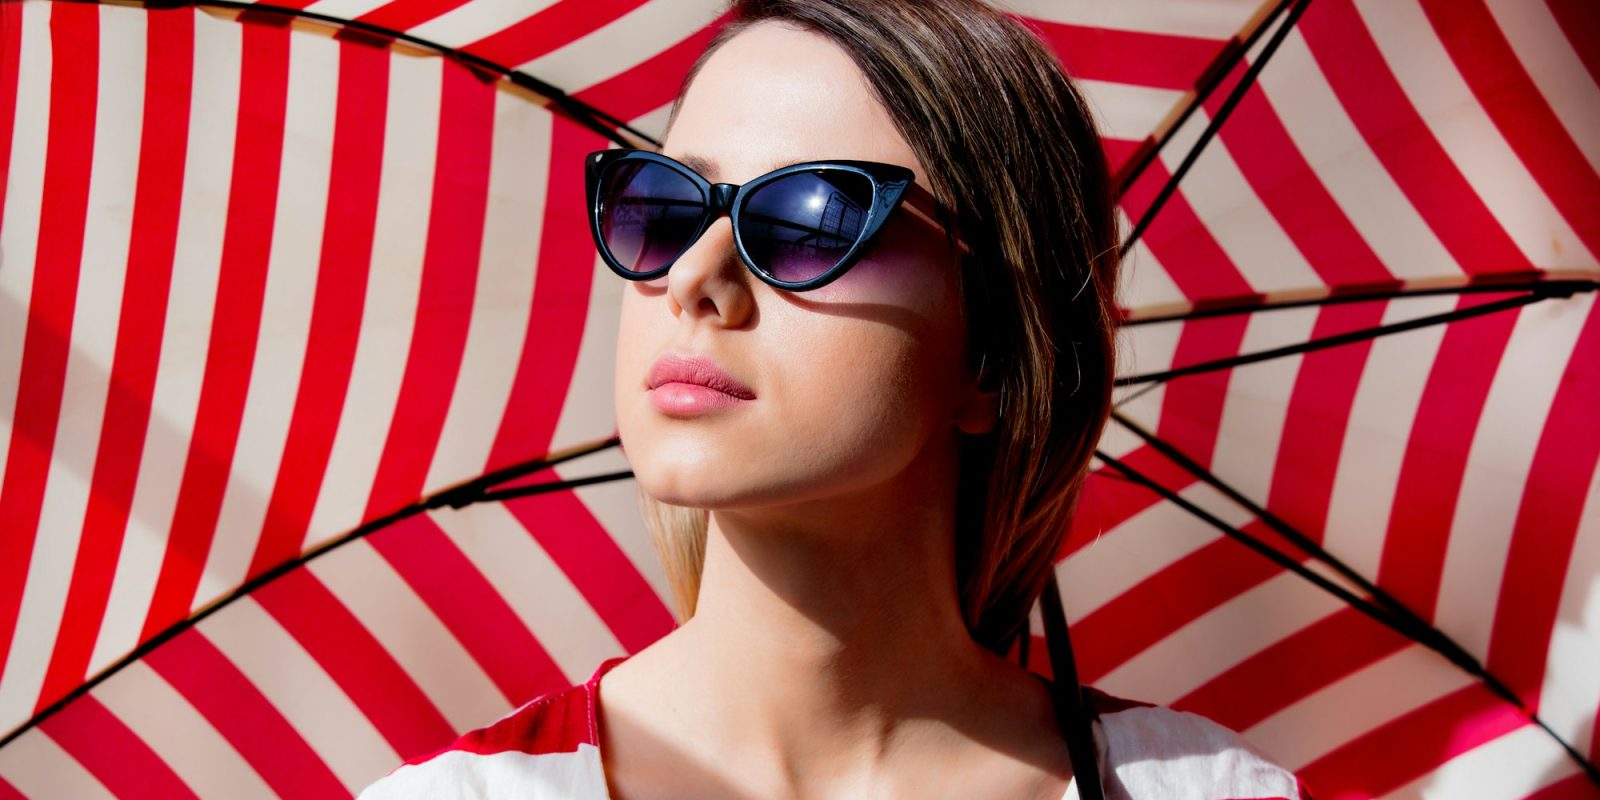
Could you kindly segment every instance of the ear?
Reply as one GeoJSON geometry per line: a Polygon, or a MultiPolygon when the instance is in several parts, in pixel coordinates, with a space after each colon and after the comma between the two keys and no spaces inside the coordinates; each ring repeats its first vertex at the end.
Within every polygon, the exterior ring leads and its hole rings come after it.
{"type": "Polygon", "coordinates": [[[1000,410],[1000,392],[997,379],[992,375],[987,373],[980,376],[967,391],[967,397],[956,409],[955,426],[964,433],[975,435],[987,434],[993,431],[998,422],[1000,410]]]}

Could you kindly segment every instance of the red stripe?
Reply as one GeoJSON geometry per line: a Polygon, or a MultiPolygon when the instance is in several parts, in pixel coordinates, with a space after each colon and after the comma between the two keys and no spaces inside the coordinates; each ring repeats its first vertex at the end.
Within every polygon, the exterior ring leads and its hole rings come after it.
{"type": "Polygon", "coordinates": [[[349,792],[303,738],[243,673],[217,647],[195,630],[189,628],[146,655],[144,660],[203,716],[281,797],[349,799],[349,792]]]}
{"type": "Polygon", "coordinates": [[[389,744],[403,757],[434,751],[455,738],[454,730],[419,687],[365,627],[316,577],[300,567],[264,585],[252,595],[298,642],[367,717],[389,744]]]}
{"type": "MultiPolygon", "coordinates": [[[[1255,290],[1222,249],[1186,198],[1184,188],[1180,187],[1164,204],[1142,236],[1142,241],[1152,252],[1187,299],[1195,301],[1210,297],[1253,294],[1255,290]]],[[[1171,174],[1160,160],[1151,162],[1139,178],[1119,200],[1131,221],[1141,218],[1171,174]]]]}
{"type": "Polygon", "coordinates": [[[1527,169],[1592,255],[1600,254],[1600,175],[1595,172],[1511,47],[1482,1],[1472,2],[1424,0],[1421,5],[1466,83],[1527,169]]]}
{"type": "MultiPolygon", "coordinates": [[[[1445,556],[1470,447],[1496,370],[1519,312],[1514,310],[1454,322],[1447,325],[1414,416],[1397,483],[1376,583],[1425,620],[1433,620],[1445,556]]],[[[1465,294],[1458,299],[1457,309],[1473,307],[1506,297],[1498,294],[1465,294]]]]}
{"type": "Polygon", "coordinates": [[[1551,784],[1527,796],[1524,800],[1593,800],[1596,789],[1594,781],[1581,772],[1551,784]]]}
{"type": "Polygon", "coordinates": [[[540,246],[530,315],[516,375],[485,471],[491,471],[546,454],[570,385],[589,305],[595,255],[593,242],[570,233],[588,229],[583,204],[572,200],[583,196],[582,158],[589,152],[605,147],[602,137],[558,115],[553,120],[545,210],[540,229],[546,233],[540,246]]]}
{"type": "Polygon", "coordinates": [[[1236,730],[1246,730],[1285,708],[1413,644],[1411,640],[1347,605],[1247,658],[1170,704],[1173,708],[1197,713],[1236,730]]]}
{"type": "MultiPolygon", "coordinates": [[[[497,32],[464,46],[463,50],[505,67],[514,68],[576,41],[580,38],[609,24],[644,4],[648,0],[562,0],[497,32]]],[[[568,90],[574,87],[557,87],[568,90]]]]}
{"type": "Polygon", "coordinates": [[[657,109],[669,102],[677,95],[682,79],[716,33],[730,17],[725,13],[666,50],[609,79],[585,88],[575,94],[576,99],[608,112],[619,119],[631,120],[657,109]]]}
{"type": "MultiPolygon", "coordinates": [[[[1091,683],[1102,679],[1109,672],[1206,613],[1281,572],[1281,568],[1249,551],[1231,538],[1221,538],[1210,543],[1168,565],[1134,589],[1123,594],[1079,620],[1072,631],[1081,682],[1091,683]]],[[[1256,521],[1243,529],[1251,535],[1266,536],[1266,527],[1256,521]]],[[[1170,531],[1171,535],[1183,535],[1192,531],[1170,531]]]]}
{"type": "Polygon", "coordinates": [[[672,630],[676,624],[671,613],[632,562],[574,493],[569,491],[543,494],[507,501],[506,506],[568,577],[629,653],[637,652],[672,630]]]}
{"type": "MultiPolygon", "coordinates": [[[[29,800],[22,793],[0,776],[0,800],[29,800]]],[[[8,3],[6,4],[0,4],[0,7],[21,5],[17,3],[8,3]]]]}
{"type": "Polygon", "coordinates": [[[124,289],[108,392],[77,559],[40,702],[49,703],[76,687],[84,678],[106,608],[127,524],[151,409],[164,329],[178,230],[190,111],[194,48],[194,7],[183,6],[169,9],[148,9],[146,82],[139,162],[124,289]]]}
{"type": "MultiPolygon", "coordinates": [[[[1021,16],[1020,21],[1038,32],[1074,78],[1095,80],[1183,91],[1194,89],[1204,73],[1222,54],[1230,40],[1217,40],[1178,35],[1074,25],[1021,16]]],[[[1007,14],[1017,20],[1019,15],[1007,14]]]]}
{"type": "Polygon", "coordinates": [[[466,4],[466,0],[391,0],[391,1],[359,16],[354,20],[390,30],[404,32],[458,8],[466,4]]]}
{"type": "Polygon", "coordinates": [[[324,479],[348,391],[359,338],[372,259],[383,152],[375,143],[384,141],[390,74],[390,50],[346,37],[340,41],[337,101],[327,202],[314,298],[305,356],[281,461],[249,572],[253,577],[297,555],[303,548],[319,490],[324,479]]]}
{"type": "Polygon", "coordinates": [[[391,513],[419,499],[458,379],[472,313],[480,259],[493,144],[496,86],[455,61],[442,62],[443,80],[435,172],[418,304],[404,377],[363,522],[391,513]]]}
{"type": "Polygon", "coordinates": [[[1312,4],[1301,18],[1298,27],[1316,61],[1349,116],[1375,154],[1463,270],[1471,273],[1527,270],[1533,268],[1436,139],[1391,72],[1373,39],[1349,0],[1331,0],[1312,4]]]}
{"type": "MultiPolygon", "coordinates": [[[[22,24],[21,3],[0,3],[0,199],[8,196],[7,191],[15,122],[21,43],[20,37],[22,24]]],[[[4,226],[4,203],[0,203],[0,231],[4,226]]]]}
{"type": "MultiPolygon", "coordinates": [[[[1229,368],[1186,375],[1166,382],[1156,435],[1208,469],[1213,459],[1216,441],[1233,370],[1229,368]]],[[[1248,315],[1232,315],[1189,320],[1184,323],[1173,360],[1175,368],[1238,355],[1249,320],[1248,315]]],[[[1164,261],[1170,270],[1172,261],[1164,261]]]]}
{"type": "MultiPolygon", "coordinates": [[[[1585,324],[1568,358],[1529,469],[1507,556],[1486,666],[1532,708],[1538,708],[1563,588],[1578,532],[1578,526],[1600,458],[1600,380],[1600,313],[1591,299],[1585,324]]],[[[1558,356],[1549,363],[1550,370],[1562,369],[1558,356]]],[[[1572,579],[1585,582],[1593,576],[1575,575],[1572,579]]],[[[1553,300],[1545,302],[1576,304],[1577,300],[1553,300]]]]}
{"type": "Polygon", "coordinates": [[[181,798],[197,797],[160,756],[91,694],[78,697],[38,726],[87,770],[116,797],[181,798]]]}
{"type": "Polygon", "coordinates": [[[380,531],[369,539],[373,546],[437,616],[513,705],[521,704],[543,692],[568,686],[569,680],[497,590],[492,586],[459,547],[427,515],[414,515],[380,531]]]}
{"type": "Polygon", "coordinates": [[[1594,81],[1600,84],[1600,7],[1591,0],[1544,0],[1575,52],[1594,81]]]}
{"type": "MultiPolygon", "coordinates": [[[[1332,286],[1388,282],[1396,278],[1374,253],[1296,145],[1258,83],[1247,90],[1220,131],[1220,138],[1252,189],[1325,284],[1332,286]]],[[[1214,94],[1206,103],[1207,112],[1214,117],[1221,112],[1222,97],[1214,94]]]]}
{"type": "Polygon", "coordinates": [[[250,21],[242,24],[242,56],[236,140],[215,308],[195,420],[161,570],[140,637],[141,642],[189,615],[212,542],[235,451],[258,341],[278,191],[289,71],[289,27],[250,21]]]}
{"type": "MultiPolygon", "coordinates": [[[[1161,496],[1124,476],[1115,468],[1107,466],[1090,472],[1070,525],[1070,530],[1055,560],[1059,561],[1095,543],[1104,532],[1109,532],[1146,509],[1164,501],[1161,496]]],[[[1178,491],[1194,481],[1192,475],[1148,445],[1141,444],[1136,449],[1116,458],[1124,465],[1162,486],[1178,491]]]]}
{"type": "Polygon", "coordinates": [[[99,37],[97,4],[60,3],[50,5],[51,46],[57,55],[51,67],[50,113],[35,266],[27,317],[8,455],[0,488],[0,670],[7,661],[32,554],[59,415],[72,329],[84,238],[96,116],[99,37]]]}
{"type": "Polygon", "coordinates": [[[1482,686],[1475,684],[1451,693],[1376,728],[1298,770],[1300,777],[1317,788],[1318,800],[1351,800],[1381,796],[1437,768],[1455,757],[1530,723],[1521,715],[1482,686]]]}

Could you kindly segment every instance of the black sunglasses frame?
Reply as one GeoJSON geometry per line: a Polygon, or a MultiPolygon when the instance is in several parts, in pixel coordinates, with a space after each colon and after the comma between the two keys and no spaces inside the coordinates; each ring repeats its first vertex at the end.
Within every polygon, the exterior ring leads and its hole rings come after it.
{"type": "Polygon", "coordinates": [[[662,276],[723,214],[731,217],[735,248],[745,266],[765,283],[780,289],[799,292],[819,288],[839,278],[866,253],[868,246],[896,208],[903,206],[936,227],[945,227],[937,220],[943,215],[932,193],[915,183],[913,170],[900,165],[858,160],[832,160],[797,163],[763,174],[743,184],[711,183],[693,169],[669,157],[652,151],[620,148],[591,152],[585,159],[586,190],[590,228],[599,254],[613,272],[628,280],[643,281],[662,276]],[[837,262],[814,278],[798,282],[780,280],[755,263],[745,245],[741,225],[743,211],[755,190],[799,172],[850,172],[867,177],[874,193],[858,238],[837,262]],[[613,256],[604,240],[601,224],[605,211],[601,194],[606,176],[619,165],[641,161],[661,165],[687,178],[699,192],[705,209],[695,231],[681,251],[664,265],[648,272],[630,271],[613,256]]]}

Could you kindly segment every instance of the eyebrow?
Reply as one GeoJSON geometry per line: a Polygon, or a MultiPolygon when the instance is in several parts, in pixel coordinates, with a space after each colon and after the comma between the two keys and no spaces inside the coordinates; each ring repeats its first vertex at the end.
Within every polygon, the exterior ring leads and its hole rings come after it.
{"type": "MultiPolygon", "coordinates": [[[[687,154],[680,156],[669,156],[699,173],[709,181],[718,182],[720,178],[719,170],[715,162],[707,158],[691,154],[687,154]]],[[[763,174],[794,163],[802,163],[798,161],[772,163],[765,166],[759,174],[763,174]]]]}

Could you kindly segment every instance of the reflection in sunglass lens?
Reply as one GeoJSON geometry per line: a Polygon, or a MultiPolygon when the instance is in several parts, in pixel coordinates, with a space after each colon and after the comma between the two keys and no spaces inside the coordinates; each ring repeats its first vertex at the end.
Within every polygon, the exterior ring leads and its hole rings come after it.
{"type": "Polygon", "coordinates": [[[706,207],[706,199],[688,178],[667,167],[654,163],[633,161],[616,164],[605,176],[600,190],[602,238],[611,254],[623,267],[639,273],[647,273],[670,263],[686,249],[699,226],[706,207]]]}
{"type": "Polygon", "coordinates": [[[748,253],[757,266],[779,281],[800,282],[817,277],[838,263],[858,239],[872,201],[872,182],[867,176],[842,170],[796,172],[754,190],[741,213],[741,238],[748,253]]]}

